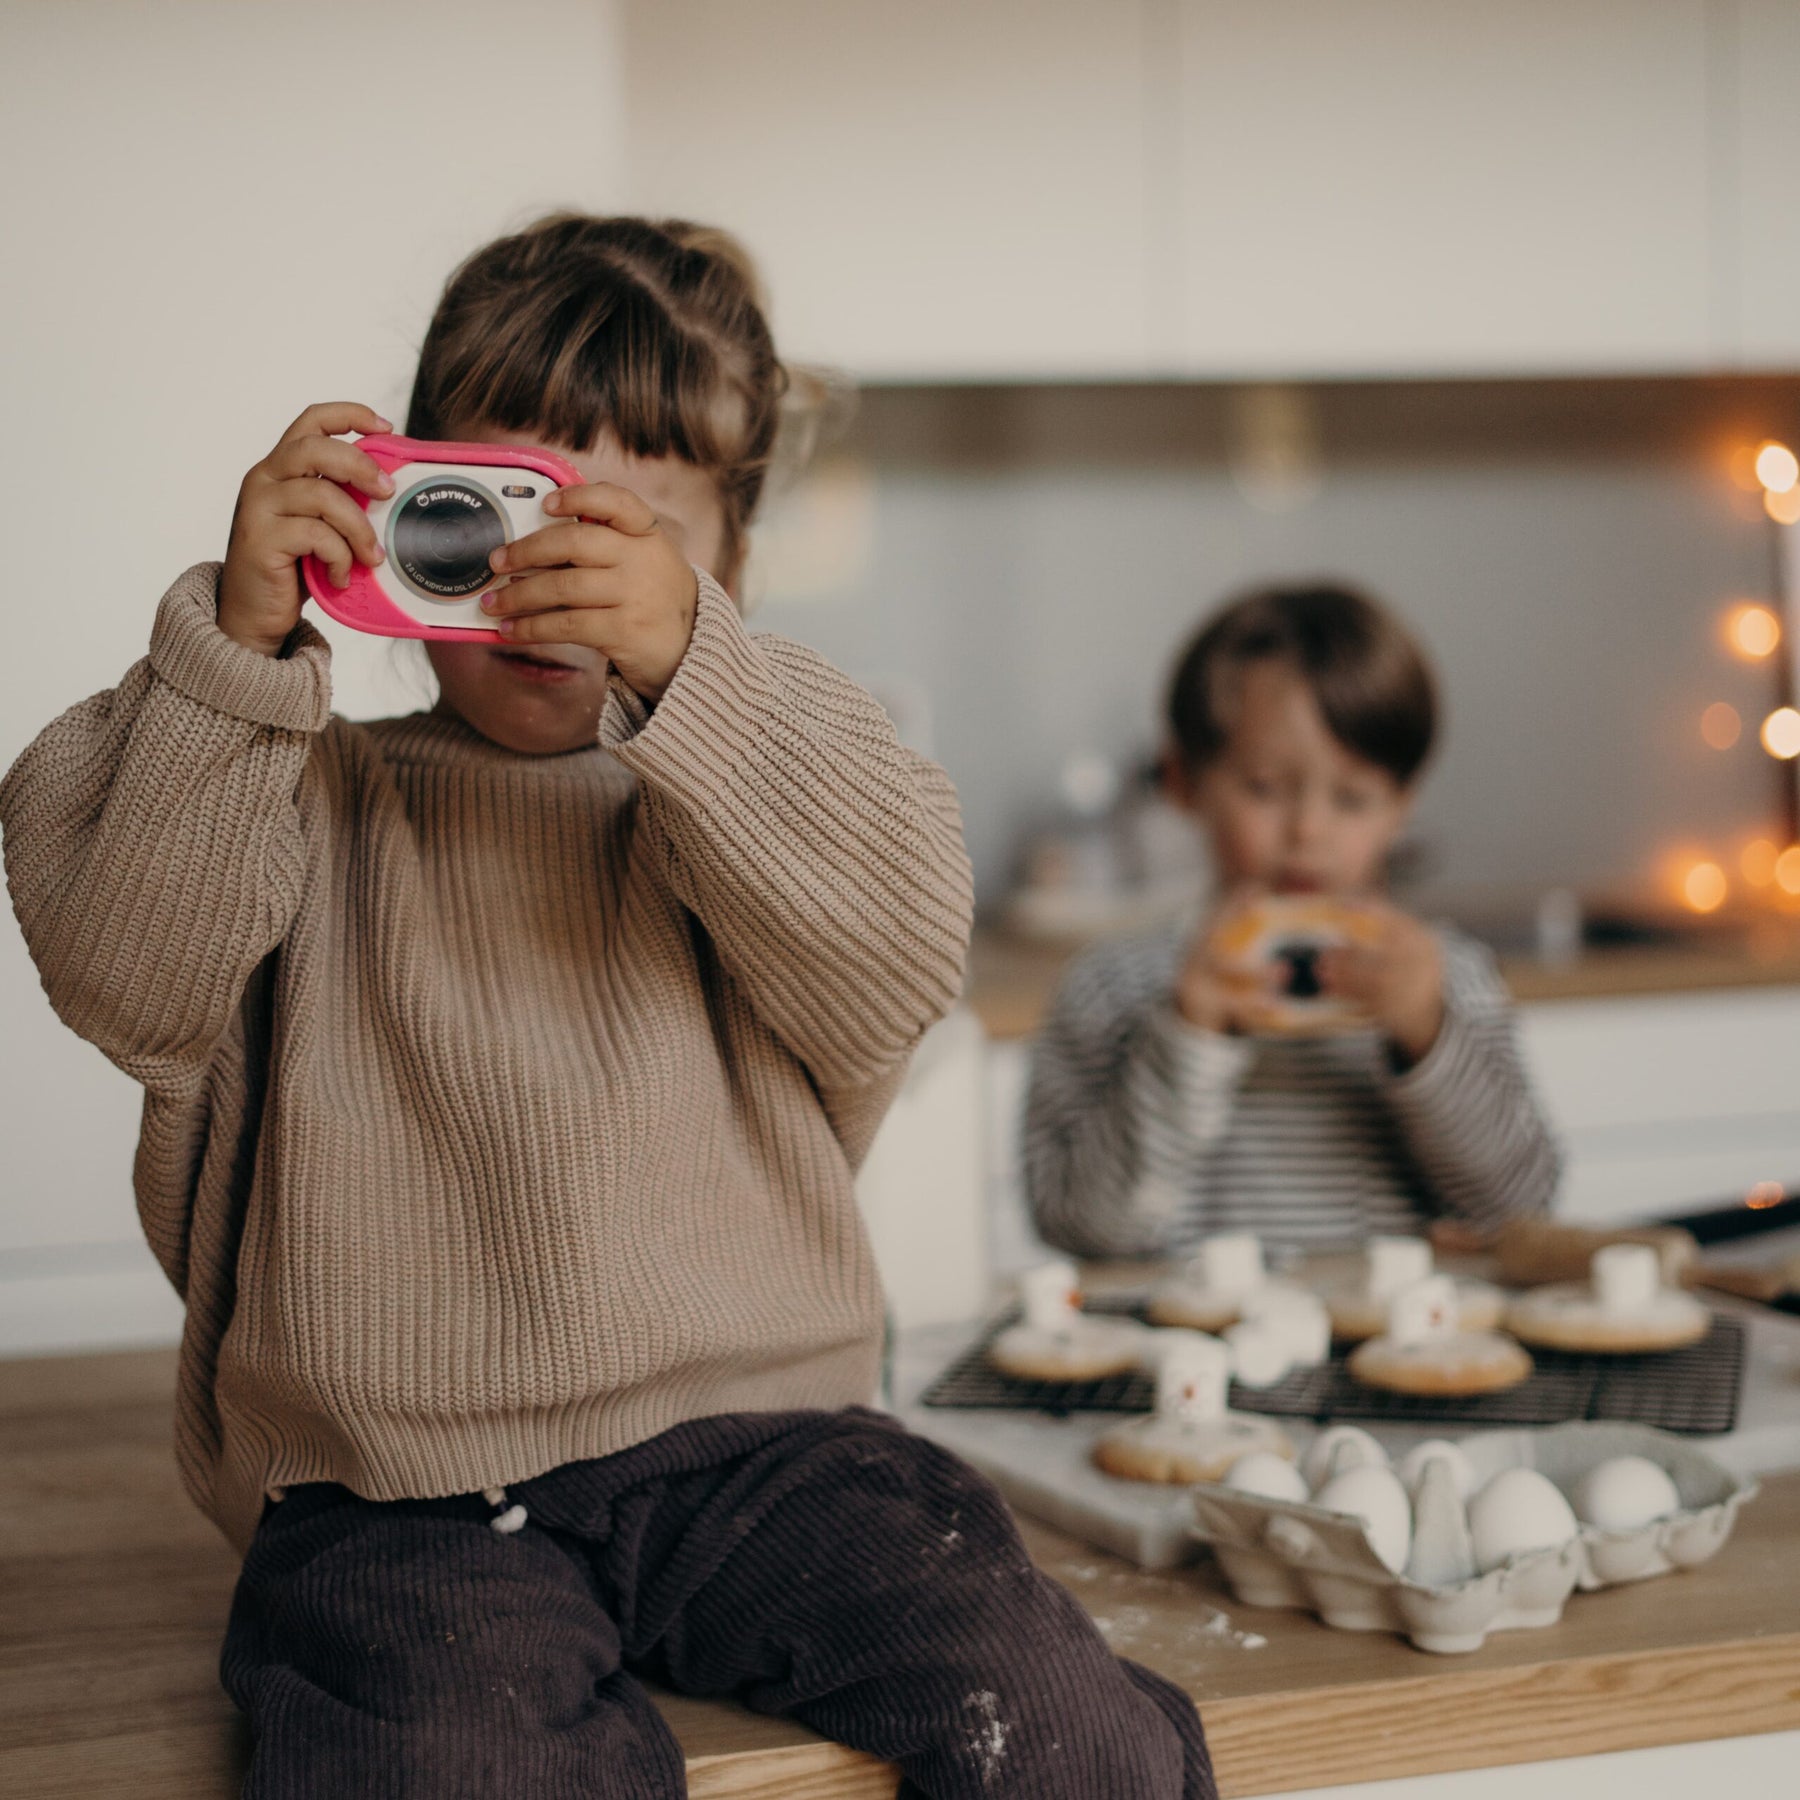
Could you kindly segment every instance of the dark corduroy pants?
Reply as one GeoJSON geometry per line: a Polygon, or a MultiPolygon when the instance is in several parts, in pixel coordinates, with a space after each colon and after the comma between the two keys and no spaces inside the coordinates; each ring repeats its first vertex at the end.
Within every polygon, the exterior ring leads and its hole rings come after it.
{"type": "Polygon", "coordinates": [[[480,1497],[374,1503],[331,1485],[297,1487],[267,1512],[244,1563],[223,1653],[223,1681],[255,1731],[245,1800],[672,1800],[686,1793],[682,1757],[634,1672],[690,1694],[732,1697],[899,1764],[908,1800],[1213,1800],[1215,1792],[1196,1710],[1172,1684],[1114,1656],[1071,1596],[1032,1567],[997,1490],[956,1458],[878,1414],[857,1410],[720,1417],[693,1422],[611,1457],[565,1466],[507,1491],[529,1514],[515,1535],[496,1533],[480,1497]]]}

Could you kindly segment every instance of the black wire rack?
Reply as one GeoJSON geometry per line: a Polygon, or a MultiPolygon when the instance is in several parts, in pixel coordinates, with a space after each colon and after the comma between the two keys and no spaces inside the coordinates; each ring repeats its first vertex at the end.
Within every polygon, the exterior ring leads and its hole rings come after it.
{"type": "MultiPolygon", "coordinates": [[[[1350,1377],[1341,1348],[1325,1363],[1296,1370],[1277,1385],[1255,1389],[1232,1382],[1228,1403],[1238,1411],[1326,1422],[1350,1419],[1437,1425],[1532,1427],[1582,1419],[1633,1422],[1683,1434],[1712,1435],[1731,1431],[1736,1421],[1743,1380],[1745,1336],[1740,1320],[1716,1314],[1708,1338],[1683,1349],[1647,1355],[1601,1356],[1534,1350],[1534,1373],[1517,1387],[1493,1394],[1459,1397],[1398,1394],[1365,1386],[1350,1377]]],[[[1138,1371],[1097,1380],[1061,1382],[1023,1379],[1002,1373],[988,1361],[988,1345],[1011,1317],[997,1320],[981,1341],[945,1369],[920,1398],[925,1406],[1039,1411],[1058,1416],[1081,1412],[1148,1412],[1154,1404],[1154,1383],[1138,1371]]],[[[1135,1307],[1101,1304],[1090,1310],[1132,1314],[1135,1307]]]]}

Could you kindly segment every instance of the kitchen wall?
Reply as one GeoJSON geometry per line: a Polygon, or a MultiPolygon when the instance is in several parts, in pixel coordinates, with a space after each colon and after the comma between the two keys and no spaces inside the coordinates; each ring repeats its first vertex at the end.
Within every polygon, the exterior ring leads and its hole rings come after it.
{"type": "Polygon", "coordinates": [[[1347,577],[1386,597],[1428,642],[1443,676],[1449,731],[1417,814],[1423,901],[1516,911],[1550,885],[1651,896],[1674,850],[1691,841],[1726,849],[1772,825],[1776,774],[1753,740],[1773,678],[1726,655],[1718,630],[1727,601],[1769,592],[1773,526],[1731,476],[1731,447],[1792,426],[1800,401],[1794,382],[1351,384],[1297,395],[1315,441],[1308,464],[1272,486],[1246,464],[1243,392],[1207,386],[875,389],[818,483],[774,508],[759,624],[800,636],[929,716],[931,741],[959,783],[983,898],[1003,893],[1024,830],[1054,807],[1059,768],[1080,750],[1132,759],[1153,746],[1161,684],[1174,648],[1216,600],[1252,582],[1322,574],[1347,577]],[[1728,753],[1702,744],[1700,711],[1721,698],[1737,707],[1751,727],[1728,753]]]}
{"type": "MultiPolygon", "coordinates": [[[[611,0],[436,0],[430,8],[257,0],[62,0],[1,10],[0,229],[8,270],[0,305],[0,490],[6,497],[9,602],[0,672],[0,769],[55,713],[115,681],[143,651],[158,596],[185,565],[222,554],[239,479],[308,402],[354,396],[401,418],[417,344],[448,269],[482,240],[553,205],[619,205],[621,108],[611,0]]],[[[129,1184],[140,1091],[53,1018],[17,930],[0,928],[0,1348],[173,1336],[180,1308],[138,1236],[129,1184]]],[[[419,704],[413,659],[325,623],[335,645],[334,697],[358,717],[419,704]]]]}

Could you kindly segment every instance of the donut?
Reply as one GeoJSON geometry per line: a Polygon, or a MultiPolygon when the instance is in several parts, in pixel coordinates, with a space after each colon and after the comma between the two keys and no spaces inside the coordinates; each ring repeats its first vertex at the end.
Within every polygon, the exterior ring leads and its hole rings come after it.
{"type": "Polygon", "coordinates": [[[1380,932],[1375,914],[1366,907],[1326,896],[1272,895],[1226,913],[1208,939],[1212,958],[1224,979],[1243,990],[1250,1029],[1265,1035],[1320,1035],[1359,1029],[1369,1024],[1367,1012],[1349,1001],[1324,993],[1318,980],[1317,961],[1321,951],[1349,944],[1373,944],[1380,932]],[[1277,991],[1270,992],[1266,983],[1271,969],[1284,969],[1277,991]]]}

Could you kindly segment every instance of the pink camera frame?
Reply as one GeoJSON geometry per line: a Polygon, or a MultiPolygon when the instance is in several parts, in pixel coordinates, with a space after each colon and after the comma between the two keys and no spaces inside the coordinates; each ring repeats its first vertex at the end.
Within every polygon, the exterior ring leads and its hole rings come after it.
{"type": "MultiPolygon", "coordinates": [[[[331,618],[362,632],[380,636],[461,642],[501,642],[497,630],[423,624],[397,608],[381,589],[374,570],[356,562],[346,588],[336,588],[325,565],[310,554],[302,562],[303,577],[309,594],[331,618]]],[[[418,440],[381,432],[359,438],[356,445],[389,474],[410,464],[434,463],[522,469],[547,477],[560,486],[580,485],[586,479],[571,463],[549,451],[501,445],[418,440]]],[[[369,497],[347,487],[350,497],[367,512],[369,497]]]]}

